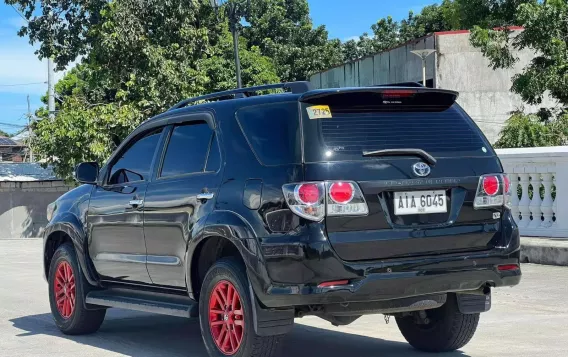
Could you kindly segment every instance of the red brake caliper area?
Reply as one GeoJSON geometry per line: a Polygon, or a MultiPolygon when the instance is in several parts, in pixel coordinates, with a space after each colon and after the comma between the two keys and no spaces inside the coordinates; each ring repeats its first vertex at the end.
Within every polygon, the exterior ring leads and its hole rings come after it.
{"type": "Polygon", "coordinates": [[[56,304],[59,314],[65,319],[70,318],[73,313],[75,306],[76,297],[75,280],[71,265],[66,261],[61,261],[57,266],[55,274],[54,292],[55,296],[56,304]]]}
{"type": "Polygon", "coordinates": [[[242,301],[234,285],[230,281],[222,280],[215,285],[209,299],[209,321],[211,333],[216,345],[223,354],[228,355],[234,355],[238,350],[242,342],[244,331],[244,314],[242,301]]]}

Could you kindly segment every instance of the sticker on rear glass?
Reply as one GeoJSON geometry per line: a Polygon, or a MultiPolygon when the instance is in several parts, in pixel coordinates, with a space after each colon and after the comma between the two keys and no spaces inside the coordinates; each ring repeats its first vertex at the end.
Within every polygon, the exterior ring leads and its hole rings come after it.
{"type": "Polygon", "coordinates": [[[310,119],[321,119],[332,118],[331,110],[330,109],[328,105],[318,105],[314,106],[311,106],[306,108],[309,118],[310,119]]]}

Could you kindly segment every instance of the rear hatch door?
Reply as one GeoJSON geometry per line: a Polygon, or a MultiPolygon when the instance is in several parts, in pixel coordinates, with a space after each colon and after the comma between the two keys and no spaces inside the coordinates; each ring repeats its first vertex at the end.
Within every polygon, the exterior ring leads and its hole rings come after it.
{"type": "Polygon", "coordinates": [[[326,217],[325,222],[329,240],[339,256],[346,260],[373,260],[491,249],[498,241],[499,220],[495,214],[501,209],[475,210],[472,205],[481,175],[502,172],[500,163],[488,142],[472,120],[455,102],[456,92],[419,88],[362,88],[333,91],[308,92],[301,100],[303,136],[305,181],[348,180],[358,182],[369,208],[369,214],[365,216],[342,216],[326,217]]]}

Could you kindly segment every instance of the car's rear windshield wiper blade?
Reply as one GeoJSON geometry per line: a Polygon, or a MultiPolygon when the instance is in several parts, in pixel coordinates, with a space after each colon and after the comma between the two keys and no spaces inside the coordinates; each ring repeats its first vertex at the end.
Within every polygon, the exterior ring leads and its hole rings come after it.
{"type": "Polygon", "coordinates": [[[364,157],[389,156],[416,156],[420,157],[424,160],[431,165],[435,165],[437,161],[434,157],[425,151],[420,149],[415,149],[409,148],[407,149],[388,149],[373,151],[367,151],[362,153],[364,157]]]}

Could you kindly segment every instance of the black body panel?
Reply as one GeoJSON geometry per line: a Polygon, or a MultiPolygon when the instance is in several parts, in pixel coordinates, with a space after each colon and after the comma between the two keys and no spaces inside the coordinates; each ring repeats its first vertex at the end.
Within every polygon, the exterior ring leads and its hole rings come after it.
{"type": "MultiPolygon", "coordinates": [[[[199,260],[208,241],[218,239],[232,244],[246,265],[256,308],[255,328],[265,334],[290,330],[294,312],[307,305],[328,305],[334,312],[341,308],[333,304],[348,302],[357,303],[398,300],[401,309],[406,301],[424,301],[420,296],[435,296],[438,304],[446,293],[471,292],[487,286],[511,286],[520,283],[521,270],[499,271],[497,265],[519,264],[520,242],[518,229],[507,207],[474,210],[473,201],[480,175],[503,172],[498,159],[491,151],[476,157],[437,157],[429,178],[417,178],[411,171],[412,164],[423,161],[417,157],[372,157],[356,161],[304,162],[301,154],[298,162],[271,165],[263,164],[255,154],[250,141],[258,138],[245,137],[235,114],[241,109],[252,107],[263,108],[269,104],[298,102],[299,94],[276,94],[228,100],[172,110],[144,123],[132,133],[110,158],[109,163],[119,159],[122,151],[141,134],[159,127],[163,129],[155,154],[145,158],[151,162],[151,175],[143,181],[118,185],[107,185],[109,165],[102,168],[96,185],[81,186],[58,199],[55,213],[44,234],[45,246],[52,244],[64,232],[73,242],[84,274],[89,284],[100,287],[128,289],[110,297],[101,295],[97,301],[107,300],[107,306],[128,306],[128,292],[151,291],[175,295],[183,294],[192,300],[198,299],[203,272],[198,272],[199,260]],[[366,216],[328,217],[317,223],[293,214],[284,200],[282,186],[291,183],[327,180],[350,180],[359,183],[370,212],[366,216]],[[172,127],[193,121],[206,121],[220,147],[219,168],[191,174],[161,179],[160,172],[172,127]],[[446,190],[448,211],[441,214],[396,216],[393,211],[393,192],[427,190],[446,190]],[[347,279],[347,284],[331,287],[317,287],[322,283],[347,279]],[[213,194],[205,200],[197,197],[204,193],[213,194]],[[130,205],[131,200],[142,200],[142,205],[130,205]]],[[[148,310],[168,312],[170,302],[150,294],[141,299],[148,310]]],[[[314,99],[327,91],[318,91],[307,97],[314,99]]],[[[46,248],[44,262],[49,267],[49,252],[46,248]]],[[[377,307],[395,306],[389,303],[376,303],[377,307]]],[[[194,152],[189,150],[183,154],[190,158],[194,152]]]]}
{"type": "Polygon", "coordinates": [[[412,173],[412,165],[421,160],[414,158],[379,159],[370,158],[366,161],[319,163],[305,164],[305,181],[332,180],[354,180],[359,184],[369,207],[369,214],[365,216],[343,217],[326,217],[326,228],[329,239],[334,249],[341,258],[348,261],[380,259],[471,251],[471,252],[487,250],[498,244],[501,238],[499,220],[492,217],[494,212],[501,213],[501,209],[491,209],[477,210],[473,208],[473,201],[478,185],[480,175],[503,171],[496,157],[465,159],[461,158],[439,158],[430,175],[426,178],[417,178],[412,173]],[[394,192],[408,192],[422,190],[445,190],[447,197],[448,212],[444,213],[396,216],[394,212],[394,192]]]}

